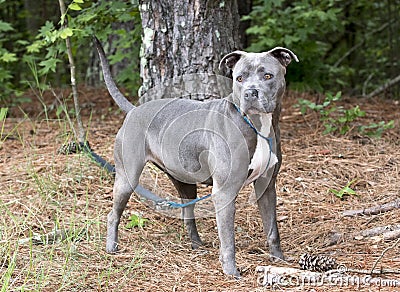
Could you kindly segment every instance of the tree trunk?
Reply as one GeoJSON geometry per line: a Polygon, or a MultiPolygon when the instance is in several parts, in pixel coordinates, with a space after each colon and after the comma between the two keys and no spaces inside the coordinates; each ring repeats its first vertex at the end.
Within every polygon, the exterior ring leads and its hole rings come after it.
{"type": "MultiPolygon", "coordinates": [[[[151,88],[168,81],[175,77],[186,74],[199,73],[217,74],[219,61],[225,54],[241,48],[239,34],[239,14],[236,0],[217,1],[197,0],[163,0],[159,1],[141,0],[139,6],[142,22],[142,35],[143,39],[140,56],[140,70],[142,81],[142,86],[139,91],[140,97],[151,88]]],[[[148,100],[140,100],[144,102],[148,100]]]]}
{"type": "MultiPolygon", "coordinates": [[[[246,33],[246,31],[251,25],[251,20],[241,20],[239,24],[239,31],[242,48],[246,48],[250,45],[250,41],[246,33]]],[[[240,18],[243,16],[249,15],[251,13],[252,9],[252,0],[241,0],[239,1],[238,2],[238,10],[240,18]]]]}

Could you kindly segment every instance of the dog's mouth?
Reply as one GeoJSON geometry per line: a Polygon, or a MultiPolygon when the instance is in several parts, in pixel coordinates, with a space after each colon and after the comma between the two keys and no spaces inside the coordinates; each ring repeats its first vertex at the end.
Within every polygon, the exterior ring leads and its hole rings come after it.
{"type": "Polygon", "coordinates": [[[273,100],[267,101],[263,103],[264,113],[273,113],[275,109],[276,105],[276,102],[274,98],[273,100]]]}
{"type": "Polygon", "coordinates": [[[262,100],[257,100],[259,101],[251,102],[252,103],[247,102],[241,103],[240,108],[242,113],[246,115],[253,114],[264,114],[273,113],[273,112],[275,108],[275,103],[274,101],[262,100]]]}
{"type": "Polygon", "coordinates": [[[263,110],[255,109],[257,108],[244,109],[238,105],[234,104],[235,107],[239,114],[246,120],[252,120],[252,115],[254,119],[254,115],[261,115],[272,114],[269,112],[267,112],[263,110]]]}

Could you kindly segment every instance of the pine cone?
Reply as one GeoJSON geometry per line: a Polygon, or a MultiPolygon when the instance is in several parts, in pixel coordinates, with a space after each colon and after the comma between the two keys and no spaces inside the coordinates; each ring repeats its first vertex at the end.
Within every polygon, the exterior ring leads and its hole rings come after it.
{"type": "Polygon", "coordinates": [[[299,264],[302,269],[307,270],[321,272],[325,272],[336,268],[337,264],[335,259],[331,257],[322,255],[311,255],[306,253],[302,255],[301,255],[299,259],[299,264]]]}

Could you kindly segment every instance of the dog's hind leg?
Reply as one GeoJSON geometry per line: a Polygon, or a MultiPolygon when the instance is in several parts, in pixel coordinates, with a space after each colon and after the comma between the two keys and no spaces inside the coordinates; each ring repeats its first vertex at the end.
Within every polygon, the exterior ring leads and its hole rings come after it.
{"type": "MultiPolygon", "coordinates": [[[[182,208],[182,217],[184,221],[188,234],[192,244],[192,248],[195,249],[204,244],[203,243],[199,236],[197,228],[195,219],[194,210],[195,204],[182,208]]],[[[187,184],[179,181],[173,178],[172,176],[168,175],[170,179],[173,183],[178,192],[178,193],[181,198],[183,203],[187,202],[188,198],[190,200],[196,199],[197,195],[197,186],[194,184],[187,184]]]]}
{"type": "Polygon", "coordinates": [[[122,170],[117,170],[114,184],[113,193],[113,206],[111,211],[108,215],[107,229],[106,250],[109,253],[115,253],[118,249],[118,228],[120,221],[121,216],[133,191],[136,187],[138,183],[141,172],[144,167],[137,169],[137,173],[133,176],[131,180],[127,177],[126,173],[122,170]]]}

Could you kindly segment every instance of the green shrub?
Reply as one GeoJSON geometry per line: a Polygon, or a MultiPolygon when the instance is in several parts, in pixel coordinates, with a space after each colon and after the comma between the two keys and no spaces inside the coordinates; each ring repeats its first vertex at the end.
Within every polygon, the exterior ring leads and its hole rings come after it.
{"type": "MultiPolygon", "coordinates": [[[[247,30],[251,44],[248,49],[252,51],[264,51],[276,46],[283,46],[293,50],[301,62],[291,67],[287,74],[288,85],[293,89],[303,91],[343,91],[350,95],[360,95],[368,93],[397,76],[400,69],[399,54],[400,34],[396,33],[399,29],[399,23],[400,11],[395,3],[391,4],[382,1],[312,0],[299,0],[295,1],[281,0],[253,0],[253,11],[243,19],[251,21],[251,26],[247,30]],[[393,14],[381,13],[392,9],[393,14]]],[[[399,96],[400,91],[392,88],[393,96],[399,96]]]]}
{"type": "MultiPolygon", "coordinates": [[[[305,99],[299,99],[296,106],[300,108],[301,112],[304,116],[309,109],[317,113],[321,122],[323,122],[324,128],[325,126],[324,134],[333,133],[338,133],[343,135],[349,132],[354,126],[354,121],[366,116],[366,112],[360,109],[358,105],[349,109],[345,109],[335,103],[343,97],[340,91],[335,96],[330,93],[327,93],[325,98],[320,105],[305,99]]],[[[392,120],[386,123],[382,121],[378,123],[374,123],[367,125],[358,126],[356,129],[360,134],[369,136],[380,137],[385,130],[390,129],[394,127],[394,121],[392,120]]]]}
{"type": "MultiPolygon", "coordinates": [[[[124,64],[118,67],[116,79],[119,84],[129,90],[131,94],[136,94],[140,84],[139,67],[139,53],[141,33],[141,22],[137,5],[129,1],[109,1],[79,0],[65,1],[68,8],[67,14],[61,17],[61,21],[68,20],[68,28],[60,26],[60,17],[56,14],[47,14],[45,19],[40,18],[37,24],[38,30],[31,29],[27,25],[30,19],[38,19],[37,15],[32,15],[32,11],[27,9],[22,0],[10,1],[0,0],[0,44],[0,96],[1,106],[10,106],[18,102],[26,102],[26,99],[18,98],[26,89],[31,88],[39,91],[38,97],[49,86],[56,87],[64,86],[70,83],[69,68],[66,51],[65,38],[70,37],[76,68],[78,84],[86,83],[89,77],[93,80],[100,80],[100,75],[92,75],[99,73],[88,70],[98,68],[91,65],[96,52],[92,45],[92,35],[96,34],[106,47],[111,66],[117,63],[124,64]]],[[[37,4],[46,3],[50,6],[45,11],[59,12],[58,1],[48,0],[37,4]]]]}
{"type": "Polygon", "coordinates": [[[20,92],[18,91],[13,79],[13,70],[15,70],[15,65],[19,60],[17,53],[19,49],[24,42],[15,38],[20,35],[15,36],[15,30],[10,23],[6,22],[0,20],[0,101],[4,102],[11,94],[15,93],[20,96],[20,92]],[[16,44],[10,48],[7,43],[11,41],[16,44]]]}
{"type": "MultiPolygon", "coordinates": [[[[138,9],[134,4],[118,1],[114,2],[104,1],[99,2],[75,0],[68,7],[68,13],[64,16],[68,21],[68,28],[63,28],[48,21],[41,27],[35,41],[26,48],[28,53],[25,59],[28,63],[37,63],[39,69],[37,72],[44,82],[48,82],[48,75],[51,74],[58,76],[69,68],[63,64],[66,60],[65,38],[70,37],[75,57],[78,61],[76,65],[81,75],[78,76],[82,83],[88,73],[85,69],[90,67],[89,64],[94,49],[92,46],[92,35],[96,35],[101,40],[105,42],[110,35],[116,36],[113,40],[113,47],[118,48],[113,55],[109,56],[110,64],[112,65],[118,62],[123,62],[128,65],[118,75],[116,80],[132,92],[136,93],[139,86],[139,46],[137,45],[140,40],[141,27],[138,9]],[[132,22],[134,30],[116,29],[109,23],[117,23],[122,24],[132,22]]],[[[67,77],[64,77],[63,84],[69,84],[67,77]]]]}

